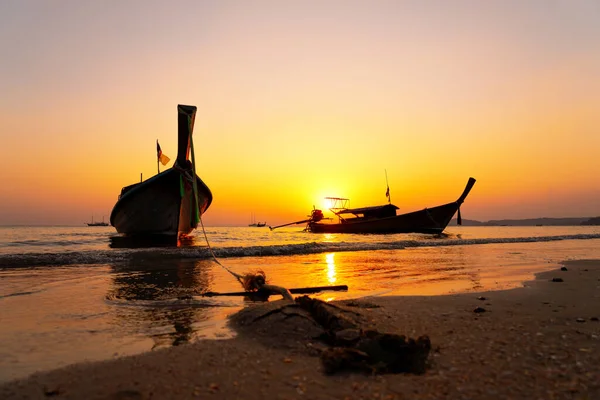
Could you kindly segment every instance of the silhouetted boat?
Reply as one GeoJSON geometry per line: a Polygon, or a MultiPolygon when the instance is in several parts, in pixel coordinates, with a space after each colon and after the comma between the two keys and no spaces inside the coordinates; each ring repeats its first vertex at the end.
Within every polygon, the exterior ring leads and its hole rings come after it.
{"type": "Polygon", "coordinates": [[[119,233],[130,235],[152,235],[156,234],[176,236],[188,234],[197,227],[200,217],[208,208],[212,201],[212,194],[209,188],[195,173],[193,144],[192,135],[196,111],[196,106],[178,105],[178,152],[176,161],[172,167],[144,181],[123,188],[110,216],[110,221],[119,233]],[[192,163],[189,159],[190,149],[192,154],[192,163]]]}
{"type": "Polygon", "coordinates": [[[102,218],[102,222],[94,222],[94,219],[92,215],[92,219],[90,223],[87,223],[88,226],[106,226],[110,225],[106,222],[104,222],[104,217],[102,218]]]}
{"type": "Polygon", "coordinates": [[[262,227],[266,226],[266,222],[262,223],[260,222],[256,222],[254,214],[251,214],[251,223],[247,226],[252,227],[262,227]]]}
{"type": "Polygon", "coordinates": [[[334,201],[334,205],[330,210],[338,217],[338,221],[332,222],[322,222],[324,219],[322,210],[314,209],[308,219],[271,228],[272,229],[293,224],[307,223],[306,230],[316,233],[360,233],[369,234],[402,233],[427,233],[438,234],[444,230],[456,212],[458,212],[457,223],[461,224],[460,206],[464,201],[475,183],[475,178],[470,178],[462,194],[456,201],[446,204],[413,212],[397,215],[398,207],[390,203],[385,205],[350,209],[345,207],[349,199],[341,198],[327,198],[334,201]]]}

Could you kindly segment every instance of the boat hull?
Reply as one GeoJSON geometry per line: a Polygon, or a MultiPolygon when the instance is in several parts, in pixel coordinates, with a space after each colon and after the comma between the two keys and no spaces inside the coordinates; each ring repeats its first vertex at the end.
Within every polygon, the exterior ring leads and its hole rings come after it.
{"type": "Polygon", "coordinates": [[[311,232],[318,233],[348,233],[371,234],[404,233],[420,233],[437,234],[443,231],[457,211],[459,206],[458,202],[452,202],[444,205],[390,217],[372,219],[356,218],[348,219],[344,222],[336,223],[330,223],[312,222],[308,224],[308,228],[311,232]]]}
{"type": "MultiPolygon", "coordinates": [[[[196,202],[192,187],[191,176],[191,171],[185,172],[175,168],[171,168],[143,182],[124,188],[111,213],[110,222],[118,232],[127,235],[180,235],[187,234],[197,227],[197,220],[194,214],[196,202]]],[[[196,174],[196,180],[198,191],[198,207],[200,217],[212,203],[212,193],[203,181],[196,174]]]]}
{"type": "MultiPolygon", "coordinates": [[[[460,207],[470,192],[476,181],[474,178],[469,178],[465,188],[459,198],[454,202],[413,212],[398,215],[384,216],[377,216],[377,214],[371,214],[372,216],[364,217],[366,216],[344,219],[340,218],[340,223],[325,223],[317,221],[309,221],[307,228],[310,231],[316,233],[347,233],[370,234],[403,233],[418,233],[437,234],[442,233],[453,217],[458,210],[458,223],[461,224],[460,207]]],[[[354,213],[365,209],[354,209],[354,213]]],[[[366,211],[362,213],[367,216],[366,211]]],[[[350,211],[346,209],[346,213],[350,211]]]]}

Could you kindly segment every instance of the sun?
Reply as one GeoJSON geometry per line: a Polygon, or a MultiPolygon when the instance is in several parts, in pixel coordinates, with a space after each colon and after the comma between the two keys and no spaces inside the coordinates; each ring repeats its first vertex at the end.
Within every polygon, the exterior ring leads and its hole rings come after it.
{"type": "Polygon", "coordinates": [[[349,199],[345,198],[329,196],[328,196],[323,199],[323,209],[325,210],[329,210],[333,208],[345,208],[349,207],[349,199]]]}
{"type": "Polygon", "coordinates": [[[323,211],[329,211],[332,207],[345,208],[349,207],[350,202],[347,197],[348,196],[348,192],[347,188],[335,185],[333,186],[328,185],[316,188],[314,198],[313,196],[314,207],[323,211]]]}

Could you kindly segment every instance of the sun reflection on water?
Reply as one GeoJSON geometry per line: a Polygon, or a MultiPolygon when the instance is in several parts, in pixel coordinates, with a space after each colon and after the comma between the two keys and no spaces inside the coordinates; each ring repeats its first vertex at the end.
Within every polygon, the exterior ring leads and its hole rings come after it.
{"type": "Polygon", "coordinates": [[[335,253],[328,253],[327,255],[326,253],[327,272],[328,282],[332,284],[336,282],[337,278],[336,277],[336,268],[334,258],[335,257],[335,253]]]}
{"type": "Polygon", "coordinates": [[[336,235],[328,233],[327,233],[323,235],[323,241],[326,242],[334,242],[336,238],[336,235]]]}

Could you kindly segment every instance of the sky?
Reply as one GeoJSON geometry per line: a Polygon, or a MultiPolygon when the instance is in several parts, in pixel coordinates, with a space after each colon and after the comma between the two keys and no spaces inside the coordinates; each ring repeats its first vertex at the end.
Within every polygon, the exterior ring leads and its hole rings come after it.
{"type": "Polygon", "coordinates": [[[512,218],[600,216],[600,2],[595,0],[465,1],[461,0],[389,1],[320,0],[160,1],[3,0],[0,4],[0,224],[76,224],[108,218],[122,187],[157,174],[156,139],[172,161],[176,157],[177,103],[198,106],[194,135],[198,174],[211,189],[215,200],[202,219],[207,226],[246,225],[252,217],[272,225],[303,219],[313,207],[326,208],[325,196],[349,197],[351,208],[386,203],[386,173],[392,201],[403,213],[457,200],[470,176],[478,181],[461,209],[463,218],[481,220],[512,218]]]}

